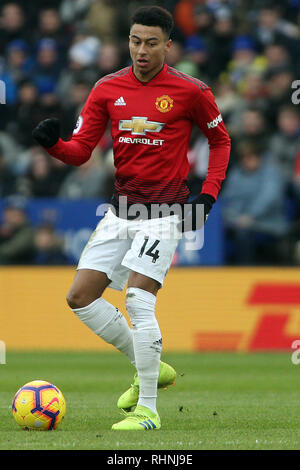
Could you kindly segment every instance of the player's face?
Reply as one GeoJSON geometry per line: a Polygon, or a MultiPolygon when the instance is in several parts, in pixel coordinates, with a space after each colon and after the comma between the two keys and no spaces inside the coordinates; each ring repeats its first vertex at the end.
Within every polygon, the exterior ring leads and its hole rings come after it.
{"type": "Polygon", "coordinates": [[[134,24],[130,30],[129,43],[129,48],[135,74],[141,81],[148,81],[162,68],[164,61],[166,55],[171,46],[172,41],[168,38],[161,28],[156,26],[149,26],[134,24]]]}

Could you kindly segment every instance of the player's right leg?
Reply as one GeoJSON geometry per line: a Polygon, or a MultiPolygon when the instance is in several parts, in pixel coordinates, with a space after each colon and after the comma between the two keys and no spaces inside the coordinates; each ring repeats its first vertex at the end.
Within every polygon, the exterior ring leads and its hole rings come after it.
{"type": "Polygon", "coordinates": [[[101,297],[104,291],[111,281],[104,272],[90,269],[81,269],[77,271],[75,279],[71,288],[67,296],[67,303],[82,322],[86,324],[92,331],[106,342],[114,346],[128,357],[130,361],[134,364],[134,353],[132,336],[132,332],[125,318],[119,310],[101,297]]]}
{"type": "MultiPolygon", "coordinates": [[[[88,269],[80,269],[77,272],[73,283],[67,295],[67,303],[80,320],[88,326],[92,331],[106,342],[114,346],[128,357],[131,363],[135,366],[134,348],[133,343],[132,330],[129,326],[125,318],[119,310],[101,297],[106,288],[108,287],[111,281],[104,272],[88,269]]],[[[137,405],[139,394],[139,379],[137,374],[135,374],[134,382],[130,389],[122,395],[118,401],[118,408],[122,408],[128,410],[137,405]]],[[[172,367],[161,361],[159,371],[158,388],[166,387],[174,382],[176,373],[172,367]]]]}

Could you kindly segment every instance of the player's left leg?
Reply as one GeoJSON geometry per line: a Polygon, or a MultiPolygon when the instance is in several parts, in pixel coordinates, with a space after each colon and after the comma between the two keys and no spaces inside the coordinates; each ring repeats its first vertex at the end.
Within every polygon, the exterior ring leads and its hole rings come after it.
{"type": "MultiPolygon", "coordinates": [[[[117,403],[118,408],[126,411],[130,411],[137,405],[140,391],[140,381],[138,373],[136,373],[131,387],[120,396],[117,403]]],[[[160,284],[156,281],[133,271],[132,270],[129,279],[128,287],[133,288],[139,286],[138,291],[141,289],[147,291],[156,296],[160,284]]],[[[175,384],[176,372],[172,366],[160,360],[159,372],[157,384],[157,389],[163,388],[165,389],[169,386],[175,384]]],[[[127,295],[126,298],[127,309],[130,308],[130,301],[131,297],[127,295]]],[[[150,296],[150,299],[157,300],[150,296]]]]}
{"type": "Polygon", "coordinates": [[[126,307],[131,320],[133,331],[133,342],[136,365],[139,379],[139,396],[137,405],[133,413],[131,413],[122,421],[113,425],[112,429],[117,430],[122,430],[151,429],[160,428],[160,420],[156,409],[157,389],[157,385],[160,367],[160,361],[162,345],[162,341],[160,329],[155,314],[156,295],[160,287],[160,283],[155,280],[136,272],[131,272],[129,278],[126,296],[126,307]]]}
{"type": "MultiPolygon", "coordinates": [[[[157,390],[158,378],[161,373],[160,360],[162,345],[161,332],[155,315],[156,295],[164,280],[169,268],[180,237],[177,227],[177,216],[166,217],[146,220],[132,225],[132,230],[134,237],[131,247],[126,254],[121,264],[130,269],[126,299],[126,306],[133,328],[133,341],[135,361],[139,379],[139,394],[135,410],[124,420],[113,425],[113,429],[139,430],[160,428],[160,421],[156,409],[157,390]]],[[[173,381],[176,375],[173,368],[173,381]]]]}
{"type": "Polygon", "coordinates": [[[146,406],[156,413],[157,384],[159,372],[162,346],[162,341],[161,332],[155,315],[156,295],[161,285],[155,280],[135,272],[131,272],[129,277],[128,286],[126,294],[126,308],[132,324],[133,339],[133,343],[139,380],[139,396],[138,405],[146,406]]]}

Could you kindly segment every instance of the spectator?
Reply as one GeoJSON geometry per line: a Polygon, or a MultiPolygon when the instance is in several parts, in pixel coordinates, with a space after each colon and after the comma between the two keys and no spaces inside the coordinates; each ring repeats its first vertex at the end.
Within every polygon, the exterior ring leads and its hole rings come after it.
{"type": "Polygon", "coordinates": [[[54,91],[58,80],[61,70],[61,64],[59,59],[58,50],[58,45],[56,41],[50,38],[45,38],[40,40],[37,44],[37,61],[32,73],[36,85],[40,93],[41,93],[50,86],[54,91]]]}
{"type": "Polygon", "coordinates": [[[65,179],[58,194],[59,198],[74,199],[79,199],[103,197],[107,196],[107,183],[109,176],[108,172],[103,163],[102,165],[101,165],[96,155],[97,149],[90,159],[84,164],[79,167],[74,168],[65,179]]]}
{"type": "Polygon", "coordinates": [[[19,196],[10,196],[5,202],[2,224],[0,226],[0,265],[16,265],[29,264],[33,261],[34,255],[34,244],[33,229],[26,215],[26,204],[23,198],[19,196]]]}
{"type": "Polygon", "coordinates": [[[203,4],[202,0],[180,0],[176,6],[174,13],[175,21],[184,35],[187,36],[191,35],[198,34],[202,37],[206,36],[211,31],[213,22],[213,17],[212,13],[210,9],[207,5],[203,4]]]}
{"type": "Polygon", "coordinates": [[[56,196],[59,190],[59,187],[62,182],[57,179],[57,172],[54,168],[51,158],[39,147],[34,147],[31,149],[32,161],[25,175],[21,179],[23,180],[18,183],[24,188],[25,195],[29,197],[51,197],[56,196]]]}
{"type": "Polygon", "coordinates": [[[22,39],[20,40],[25,40],[28,36],[29,32],[26,27],[24,13],[20,5],[16,2],[7,2],[2,8],[0,20],[0,55],[4,54],[6,48],[8,44],[12,41],[22,39]]]}
{"type": "Polygon", "coordinates": [[[221,75],[224,79],[226,78],[240,90],[242,89],[245,78],[249,72],[262,72],[266,69],[267,63],[266,59],[262,56],[259,56],[256,49],[256,44],[250,36],[246,35],[238,36],[234,39],[232,47],[232,58],[227,67],[227,71],[221,75]]]}
{"type": "Polygon", "coordinates": [[[232,15],[229,8],[220,8],[215,13],[215,20],[211,34],[208,40],[208,56],[214,58],[214,60],[208,60],[209,76],[215,81],[226,68],[231,58],[231,49],[234,37],[234,24],[232,15]]]}
{"type": "Polygon", "coordinates": [[[29,46],[24,40],[20,39],[19,40],[15,40],[9,43],[6,49],[6,66],[3,71],[10,75],[13,80],[17,84],[21,81],[26,77],[30,76],[31,71],[33,66],[33,62],[31,57],[29,53],[29,46]]]}
{"type": "Polygon", "coordinates": [[[230,126],[231,118],[236,110],[243,108],[243,104],[244,102],[242,98],[235,90],[234,86],[228,82],[226,82],[219,80],[215,85],[216,101],[219,108],[222,114],[224,120],[227,124],[227,128],[228,128],[231,134],[230,126]]]}
{"type": "Polygon", "coordinates": [[[60,15],[62,19],[63,23],[73,26],[76,21],[79,21],[87,12],[93,0],[62,0],[59,11],[60,15]]]}
{"type": "Polygon", "coordinates": [[[19,155],[22,150],[22,149],[17,143],[15,139],[7,132],[0,132],[0,145],[2,149],[5,163],[10,166],[10,167],[15,174],[15,167],[18,165],[19,155]]]}
{"type": "Polygon", "coordinates": [[[287,48],[279,42],[274,42],[267,45],[264,50],[264,55],[267,60],[267,64],[266,75],[270,75],[274,72],[279,69],[285,68],[287,69],[291,67],[291,58],[287,48]]]}
{"type": "Polygon", "coordinates": [[[295,196],[297,201],[298,213],[299,217],[300,215],[300,146],[296,157],[294,170],[293,177],[293,193],[295,196]]]}
{"type": "Polygon", "coordinates": [[[297,155],[300,149],[300,114],[296,106],[288,105],[281,108],[278,117],[278,126],[279,132],[272,136],[269,146],[272,161],[278,165],[282,175],[285,179],[286,183],[290,185],[293,179],[295,164],[297,155]]]}
{"type": "Polygon", "coordinates": [[[31,134],[32,128],[38,124],[42,112],[39,102],[37,89],[34,83],[25,79],[19,85],[19,90],[17,103],[12,110],[12,114],[13,118],[11,118],[7,129],[20,145],[27,148],[33,144],[31,134]]]}
{"type": "Polygon", "coordinates": [[[50,6],[47,6],[39,12],[38,22],[38,26],[36,34],[36,41],[42,40],[44,38],[50,38],[55,41],[57,45],[59,54],[61,55],[63,59],[66,57],[67,50],[70,45],[72,38],[72,32],[69,30],[67,35],[65,29],[62,24],[60,15],[58,10],[54,7],[50,6]]]}
{"type": "Polygon", "coordinates": [[[9,166],[5,162],[4,157],[3,150],[0,146],[0,198],[2,198],[10,195],[15,193],[16,189],[16,179],[14,175],[9,166]]]}
{"type": "Polygon", "coordinates": [[[290,103],[291,99],[291,84],[294,79],[294,75],[292,69],[285,66],[279,67],[274,70],[266,75],[268,94],[268,98],[266,111],[266,115],[269,123],[272,127],[274,132],[278,129],[277,124],[278,116],[280,108],[290,103]]]}
{"type": "Polygon", "coordinates": [[[66,127],[66,135],[71,136],[76,123],[77,119],[81,112],[83,106],[88,96],[90,91],[90,87],[89,83],[83,80],[78,80],[73,83],[71,88],[70,95],[70,102],[65,105],[64,110],[65,119],[66,127]]]}
{"type": "Polygon", "coordinates": [[[95,68],[95,64],[99,53],[100,43],[96,38],[90,37],[84,37],[83,39],[73,44],[69,51],[69,56],[68,67],[63,70],[57,85],[57,92],[63,103],[66,105],[70,104],[71,97],[70,96],[70,90],[75,83],[79,81],[83,81],[90,84],[90,88],[98,78],[95,68]]]}
{"type": "Polygon", "coordinates": [[[184,56],[182,60],[177,63],[176,68],[180,71],[187,73],[197,78],[201,79],[201,81],[208,81],[207,70],[207,50],[204,41],[197,36],[191,36],[186,39],[184,46],[184,56]]]}
{"type": "Polygon", "coordinates": [[[265,158],[256,144],[249,142],[242,142],[239,147],[240,162],[231,169],[222,194],[224,219],[227,231],[227,235],[233,244],[233,256],[229,261],[239,264],[260,264],[276,262],[275,243],[287,232],[287,223],[285,219],[285,185],[279,169],[265,158]]]}
{"type": "Polygon", "coordinates": [[[297,28],[294,24],[287,21],[282,18],[281,13],[281,8],[271,3],[268,5],[263,5],[259,11],[257,24],[255,30],[255,36],[260,45],[263,46],[270,44],[276,40],[279,40],[287,42],[288,39],[292,39],[296,40],[298,36],[299,32],[297,28]]]}
{"type": "Polygon", "coordinates": [[[236,121],[235,124],[237,127],[231,126],[232,136],[232,156],[231,160],[230,165],[234,164],[237,159],[238,161],[238,152],[237,148],[240,142],[246,140],[251,141],[259,145],[262,150],[266,150],[269,140],[269,133],[264,113],[259,109],[249,107],[241,113],[237,113],[235,117],[236,121]]]}
{"type": "Polygon", "coordinates": [[[55,87],[54,83],[49,82],[48,84],[44,83],[43,87],[40,91],[40,95],[38,103],[39,105],[39,121],[48,118],[55,117],[60,119],[62,125],[61,134],[63,138],[66,138],[66,134],[67,124],[64,118],[64,110],[63,105],[60,101],[58,96],[55,92],[55,87]]]}
{"type": "Polygon", "coordinates": [[[64,265],[69,264],[68,259],[63,250],[63,240],[56,234],[53,226],[48,224],[44,224],[36,228],[34,236],[35,255],[33,263],[37,265],[64,265]]]}
{"type": "Polygon", "coordinates": [[[101,44],[100,40],[97,38],[92,36],[88,36],[79,41],[75,42],[70,49],[69,53],[71,60],[76,61],[80,64],[84,66],[91,66],[95,64],[97,60],[98,55],[101,44]]]}
{"type": "Polygon", "coordinates": [[[91,5],[86,17],[86,22],[91,33],[95,36],[101,39],[101,41],[110,43],[115,41],[118,37],[117,21],[118,17],[118,8],[116,0],[95,0],[91,5]]]}
{"type": "Polygon", "coordinates": [[[265,111],[267,107],[267,102],[268,98],[266,85],[262,74],[258,72],[249,72],[246,76],[240,91],[240,93],[234,93],[234,86],[230,84],[222,83],[221,91],[223,90],[227,90],[228,97],[231,97],[230,103],[235,103],[234,107],[232,106],[226,122],[229,130],[233,137],[237,138],[243,134],[245,128],[253,127],[253,122],[257,120],[257,126],[254,123],[254,126],[261,129],[262,136],[269,137],[265,134],[266,128],[265,111]],[[250,121],[250,126],[248,126],[248,117],[250,121]],[[249,112],[250,116],[247,113],[249,112]]]}
{"type": "Polygon", "coordinates": [[[196,22],[194,18],[193,9],[195,4],[195,0],[179,0],[176,6],[174,13],[175,21],[178,26],[182,32],[186,36],[196,34],[197,30],[196,22]]]}
{"type": "Polygon", "coordinates": [[[100,78],[111,73],[115,72],[120,69],[120,55],[118,46],[112,43],[107,43],[102,46],[99,50],[99,56],[96,64],[97,68],[97,75],[96,79],[100,78]]]}
{"type": "Polygon", "coordinates": [[[56,198],[61,187],[63,182],[66,178],[68,174],[72,171],[72,168],[68,165],[64,163],[57,159],[51,159],[51,167],[52,165],[51,173],[53,177],[52,181],[53,183],[53,191],[55,195],[56,198]]]}
{"type": "Polygon", "coordinates": [[[204,38],[209,36],[211,32],[213,24],[213,17],[212,12],[209,7],[201,2],[203,1],[196,0],[193,10],[193,15],[197,34],[204,38]]]}
{"type": "Polygon", "coordinates": [[[244,100],[245,104],[247,107],[251,106],[255,106],[263,111],[266,107],[267,93],[267,88],[264,82],[262,73],[253,71],[249,73],[245,78],[243,87],[241,91],[241,95],[244,100]]]}

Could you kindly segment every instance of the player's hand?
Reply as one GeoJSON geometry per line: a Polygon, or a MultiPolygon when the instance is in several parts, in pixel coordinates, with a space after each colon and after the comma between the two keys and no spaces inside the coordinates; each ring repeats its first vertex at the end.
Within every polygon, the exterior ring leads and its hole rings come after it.
{"type": "Polygon", "coordinates": [[[200,230],[207,220],[210,211],[215,201],[214,197],[208,194],[201,194],[195,198],[190,204],[191,208],[187,215],[182,221],[178,223],[178,228],[181,232],[185,232],[193,230],[200,230]],[[203,217],[197,216],[197,205],[203,205],[203,217]]]}
{"type": "Polygon", "coordinates": [[[32,135],[37,142],[42,146],[46,148],[51,147],[56,144],[60,136],[60,121],[54,117],[50,119],[46,119],[40,122],[35,128],[32,132],[32,135]]]}

